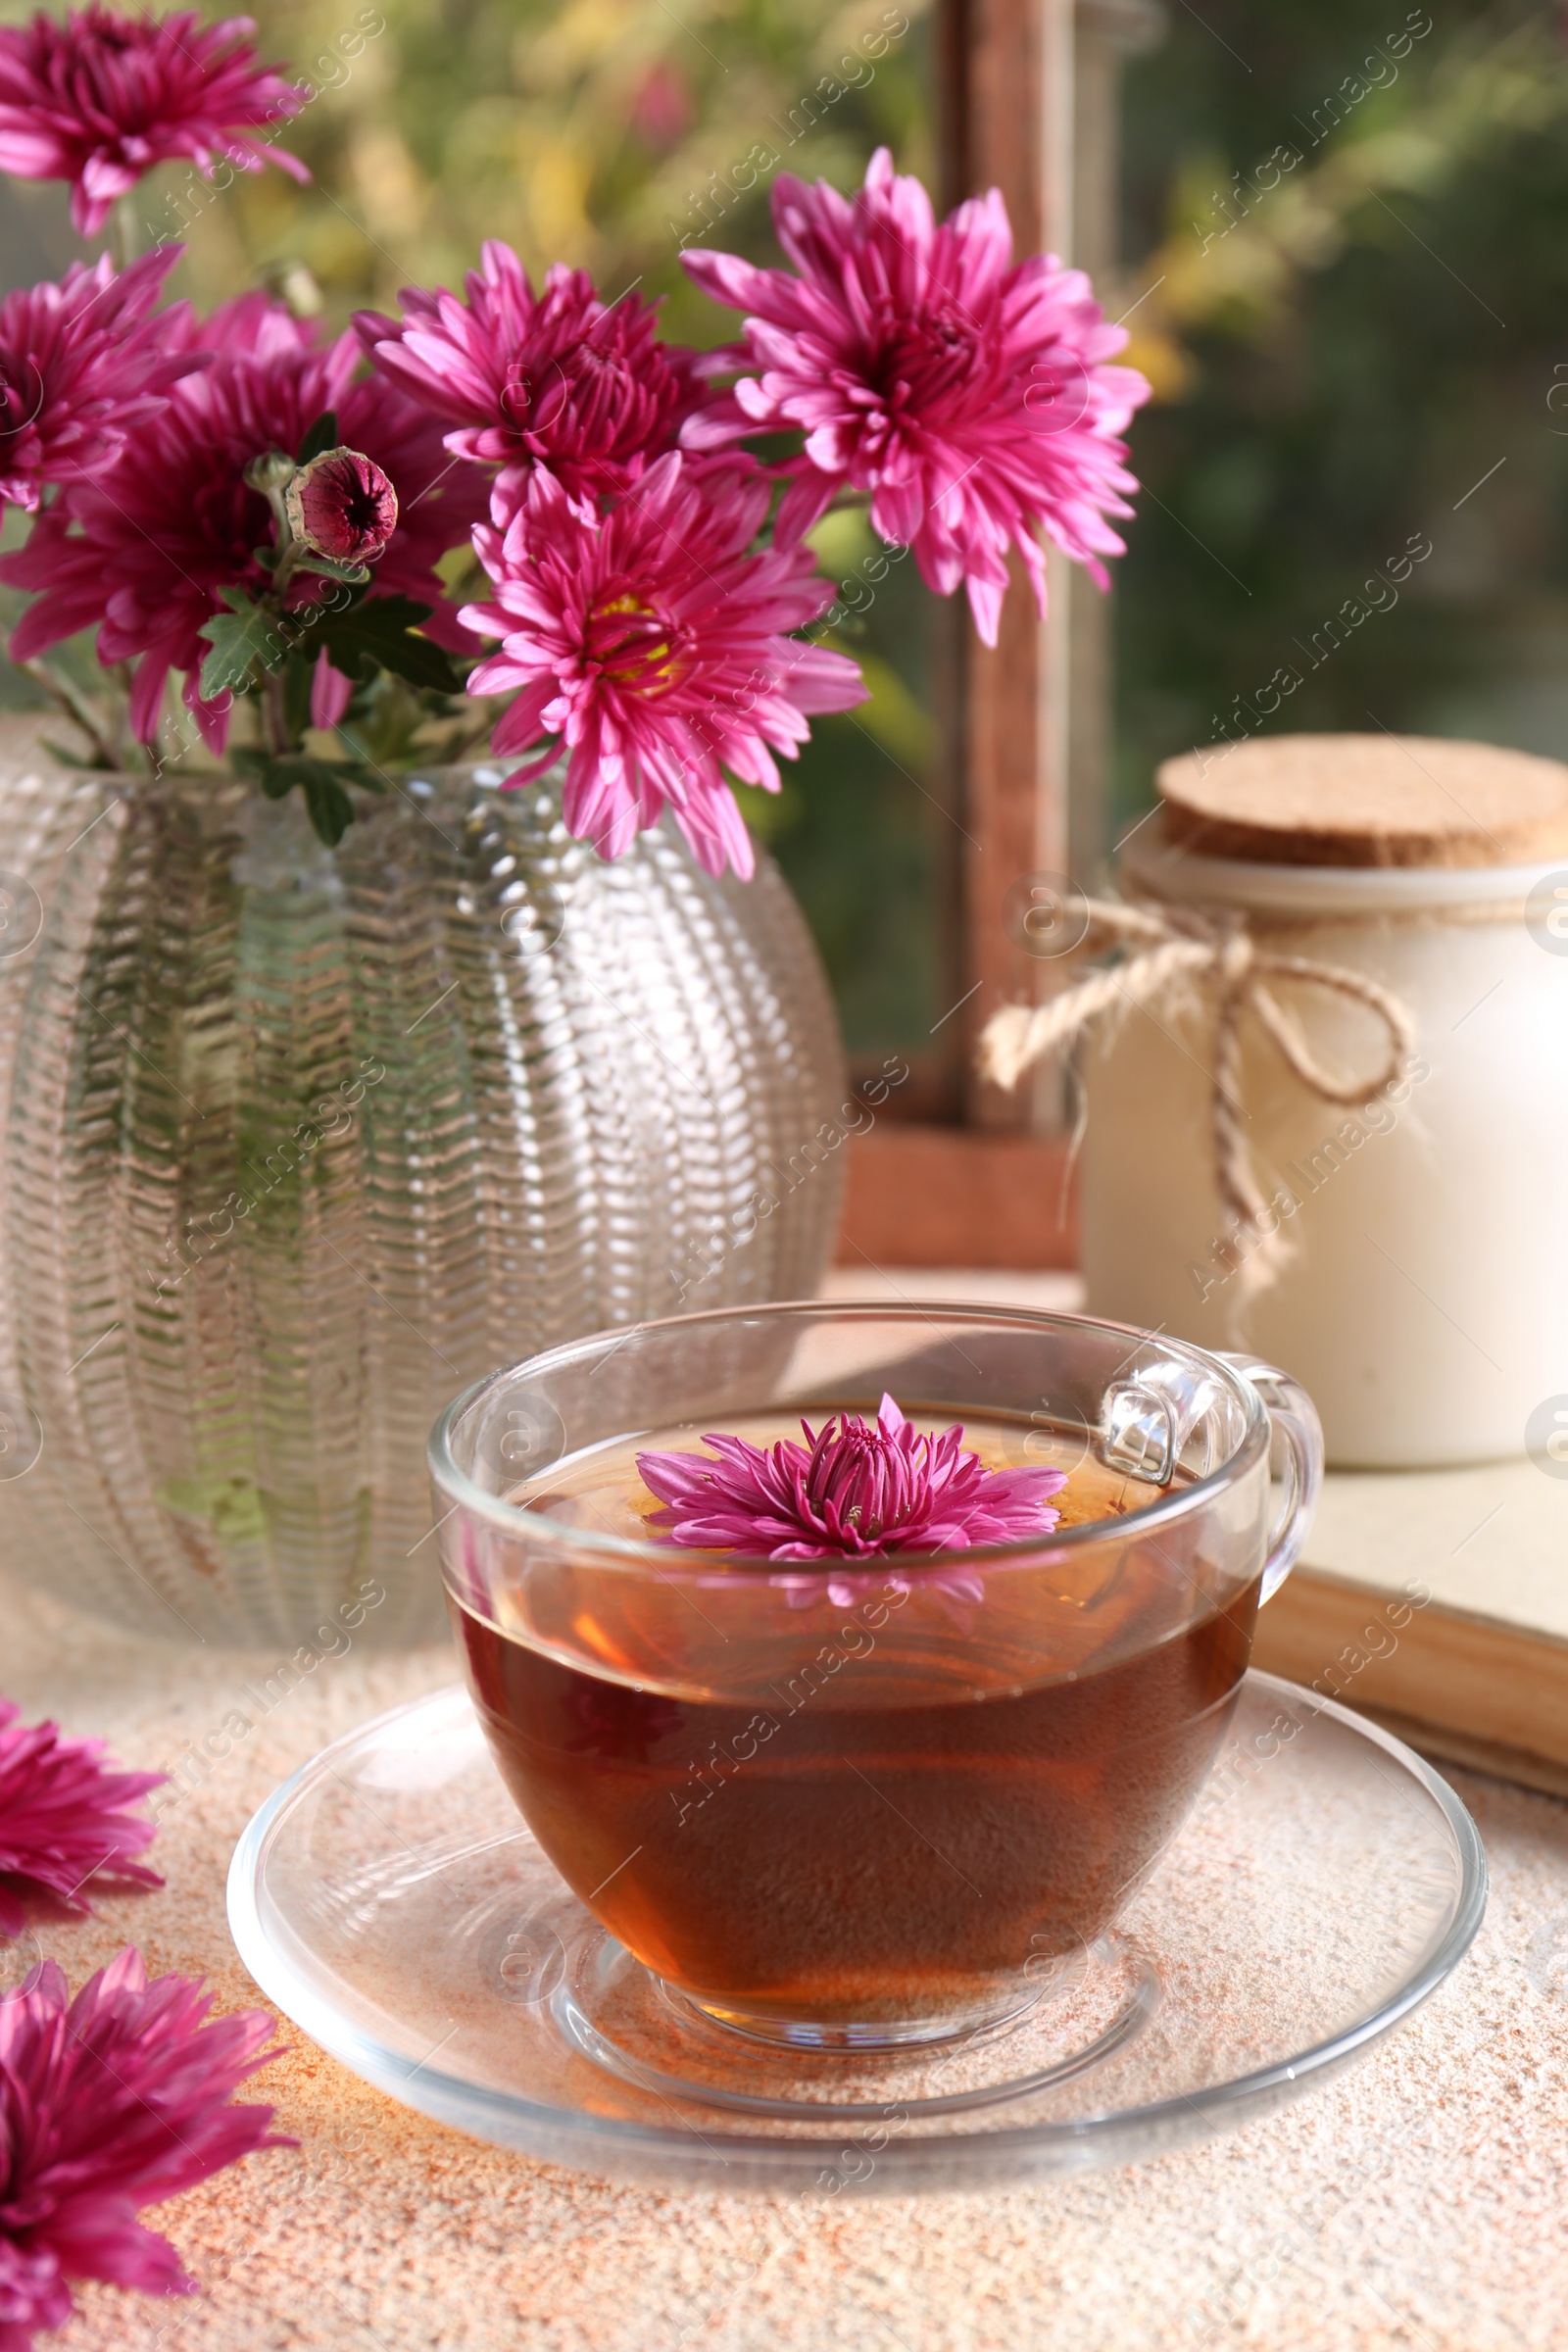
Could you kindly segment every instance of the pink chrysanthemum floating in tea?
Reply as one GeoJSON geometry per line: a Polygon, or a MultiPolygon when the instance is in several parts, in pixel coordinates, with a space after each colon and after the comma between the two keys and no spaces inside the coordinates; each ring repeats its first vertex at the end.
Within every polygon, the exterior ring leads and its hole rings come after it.
{"type": "Polygon", "coordinates": [[[946,595],[964,582],[979,635],[995,645],[1010,544],[1018,549],[1044,611],[1047,577],[1039,531],[1107,584],[1101,557],[1125,552],[1106,515],[1131,514],[1125,495],[1136,488],[1119,435],[1151,388],[1138,371],[1105,364],[1128,337],[1104,318],[1086,276],[1047,255],[1013,264],[1011,227],[999,190],[963,204],[940,226],[918,179],[899,175],[882,148],[854,198],[782,174],[771,195],[775,231],[798,275],[722,254],[685,253],[686,270],[713,298],[747,313],[744,374],[727,408],[693,419],[683,438],[695,448],[761,430],[802,429],[807,440],[777,520],[781,539],[804,533],[842,491],[870,493],[870,520],[885,540],[910,546],[927,584],[946,595]]]}
{"type": "Polygon", "coordinates": [[[548,270],[543,294],[537,296],[515,253],[494,239],[482,246],[482,270],[466,278],[466,303],[447,291],[405,290],[401,322],[370,312],[357,315],[355,325],[381,372],[457,428],[446,435],[446,448],[469,460],[501,466],[495,520],[503,523],[535,466],[546,466],[574,498],[623,491],[673,444],[681,421],[707,397],[687,349],[659,340],[655,306],[630,292],[607,306],[584,271],[559,265],[548,270]]]}
{"type": "Polygon", "coordinates": [[[165,277],[182,249],[175,247],[142,257],[117,277],[106,256],[91,268],[73,263],[61,280],[12,292],[0,304],[0,500],[35,513],[43,491],[53,484],[83,483],[115,461],[131,431],[160,412],[168,384],[204,367],[204,357],[189,348],[187,307],[154,313],[165,277]]]}
{"type": "MultiPolygon", "coordinates": [[[[160,1876],[132,1859],[155,1838],[155,1823],[128,1808],[167,1778],[163,1773],[123,1771],[107,1760],[101,1740],[62,1738],[53,1722],[24,1728],[13,1703],[0,1698],[0,1935],[20,1935],[24,1924],[23,1894],[43,1894],[79,1911],[91,1910],[79,1889],[96,1876],[150,1888],[164,1885],[160,1876]]],[[[4,2316],[3,2284],[0,2280],[0,2322],[4,2316]]]]}
{"type": "Polygon", "coordinates": [[[194,10],[159,20],[148,14],[123,15],[95,4],[58,20],[40,11],[25,26],[0,28],[0,169],[23,177],[70,180],[73,223],[82,235],[96,235],[116,203],[158,162],[186,157],[210,176],[218,162],[253,172],[272,160],[300,182],[311,176],[299,159],[248,134],[296,114],[308,93],[259,62],[252,39],[254,23],[242,17],[208,26],[194,10]]]}
{"type": "Polygon", "coordinates": [[[890,1395],[884,1395],[874,1426],[849,1412],[829,1418],[818,1433],[803,1420],[805,1446],[788,1440],[762,1449],[734,1435],[707,1434],[713,1455],[654,1451],[637,1456],[638,1473],[663,1505],[649,1521],[671,1545],[785,1560],[939,1552],[1010,1543],[1053,1530],[1060,1516],[1050,1500],[1068,1481],[1055,1467],[989,1471],[973,1451],[963,1451],[961,1424],[935,1435],[917,1432],[890,1395]]]}
{"type": "Polygon", "coordinates": [[[512,785],[569,751],[562,812],[569,831],[613,858],[668,806],[701,863],[710,872],[754,870],[750,837],[720,769],[750,783],[778,790],[774,751],[793,758],[809,735],[806,714],[852,708],[867,693],[856,662],[789,635],[821,613],[834,593],[805,549],[752,548],[771,495],[766,475],[745,458],[694,479],[678,452],[657,460],[635,493],[603,515],[572,498],[547,469],[537,469],[505,534],[480,527],[473,541],[495,586],[494,602],[463,608],[465,624],[502,644],[468,678],[471,693],[517,692],[492,738],[498,752],[526,752],[546,737],[556,739],[512,785]]]}
{"type": "Polygon", "coordinates": [[[59,1966],[48,1960],[0,2004],[0,2352],[26,2352],[35,2330],[62,2328],[74,2308],[68,2280],[87,2278],[159,2294],[195,2292],[174,2246],[136,2219],[138,2209],[173,2196],[260,2147],[296,2144],[269,2135],[271,2106],[228,2104],[239,2085],[270,2058],[271,2018],[259,2010],[212,2020],[210,1996],[194,1982],[173,1974],[148,1983],[140,1953],[126,1948],[73,1998],[59,1966]]]}

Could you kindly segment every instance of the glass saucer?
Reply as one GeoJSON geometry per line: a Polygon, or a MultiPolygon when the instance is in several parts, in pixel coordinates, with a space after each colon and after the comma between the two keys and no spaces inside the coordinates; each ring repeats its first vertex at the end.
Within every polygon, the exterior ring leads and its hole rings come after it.
{"type": "Polygon", "coordinates": [[[1109,1936],[1040,1969],[1008,2019],[911,2051],[821,2053],[750,2040],[709,2020],[613,1942],[570,1892],[512,1807],[464,1690],[443,1691],[383,1716],[329,1746],[272,1794],[241,1837],[228,1876],[228,1918],[241,1956],[262,1990],[316,2040],[366,2080],[431,2117],[546,2160],[607,2175],[727,2190],[916,2191],[1055,2176],[1150,2156],[1260,2117],[1328,2079],[1409,2016],[1465,1952],[1486,1907],[1485,1856],[1475,1826],[1451,1790],[1419,1757],[1377,1727],[1278,1679],[1253,1671],[1195,1813],[1109,1936]]]}

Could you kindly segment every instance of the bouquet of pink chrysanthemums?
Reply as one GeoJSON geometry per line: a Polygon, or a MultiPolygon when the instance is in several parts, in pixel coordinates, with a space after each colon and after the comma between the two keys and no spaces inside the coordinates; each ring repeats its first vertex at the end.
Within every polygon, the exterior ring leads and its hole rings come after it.
{"type": "MultiPolygon", "coordinates": [[[[777,790],[776,753],[795,758],[813,714],[849,709],[866,694],[854,660],[806,634],[834,601],[806,537],[830,506],[868,502],[870,521],[944,595],[964,584],[981,637],[994,644],[1012,546],[1045,603],[1044,536],[1103,578],[1132,480],[1119,435],[1149,388],[1135,371],[1106,364],[1126,337],[1103,318],[1085,276],[1046,257],[1014,264],[1006,211],[995,189],[937,223],[924,189],[879,150],[854,196],[781,175],[771,205],[786,270],[710,253],[681,256],[700,287],[746,317],[740,342],[704,354],[661,340],[656,306],[629,293],[607,305],[581,270],[552,268],[539,295],[508,247],[489,242],[463,294],[406,292],[401,321],[366,313],[333,341],[265,291],[241,295],[199,321],[185,304],[158,307],[176,249],[83,267],[0,304],[0,496],[34,515],[24,546],[0,561],[0,579],[34,593],[10,654],[89,731],[96,760],[160,762],[172,672],[200,740],[277,797],[300,787],[322,838],[337,841],[354,812],[349,784],[377,785],[392,738],[373,723],[390,699],[436,721],[460,718],[463,695],[513,695],[491,738],[520,783],[564,757],[564,822],[612,858],[668,806],[705,867],[751,872],[752,848],[726,777],[777,790]],[[122,718],[50,661],[50,648],[91,627],[106,686],[121,682],[122,718]],[[492,585],[482,602],[446,594],[440,559],[469,540],[492,585]]],[[[92,235],[154,163],[303,170],[256,133],[296,112],[305,94],[257,62],[247,21],[123,18],[96,6],[0,33],[0,169],[71,180],[75,224],[92,235]]]]}

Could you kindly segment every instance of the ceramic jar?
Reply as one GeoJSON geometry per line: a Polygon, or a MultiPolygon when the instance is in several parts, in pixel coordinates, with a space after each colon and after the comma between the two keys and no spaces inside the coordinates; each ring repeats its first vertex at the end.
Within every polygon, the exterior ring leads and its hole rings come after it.
{"type": "MultiPolygon", "coordinates": [[[[1141,903],[1245,921],[1269,948],[1366,973],[1400,998],[1415,1018],[1416,1050],[1392,1081],[1352,1107],[1328,1102],[1300,1084],[1256,1021],[1244,1021],[1241,1098],[1252,1166],[1284,1240],[1277,1278],[1249,1299],[1217,1200],[1211,1132],[1212,1005],[1199,994],[1133,1010],[1097,1030],[1083,1056],[1088,1108],[1083,1157],[1084,1260],[1089,1311],[1217,1348],[1244,1342],[1286,1368],[1315,1398],[1333,1466],[1419,1467],[1521,1455],[1568,1433],[1568,864],[1457,868],[1316,866],[1211,858],[1136,836],[1122,857],[1121,885],[1141,903]]],[[[1284,986],[1276,992],[1319,1056],[1345,1071],[1381,1069],[1389,1041],[1364,1006],[1316,988],[1284,986]]]]}

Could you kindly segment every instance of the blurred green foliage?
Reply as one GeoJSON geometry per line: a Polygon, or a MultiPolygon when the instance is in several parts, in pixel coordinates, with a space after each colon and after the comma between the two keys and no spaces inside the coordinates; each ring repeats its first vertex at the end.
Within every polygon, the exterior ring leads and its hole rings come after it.
{"type": "Polygon", "coordinates": [[[930,164],[922,99],[922,9],[863,0],[685,0],[678,12],[638,0],[406,0],[356,12],[344,0],[279,0],[266,15],[267,46],[320,88],[286,136],[317,177],[303,192],[272,172],[244,185],[191,243],[191,272],[204,295],[216,294],[215,275],[298,258],[315,272],[335,310],[369,301],[389,308],[401,283],[456,283],[487,235],[507,240],[537,274],[559,260],[590,270],[609,297],[634,281],[667,300],[666,332],[703,343],[723,338],[732,322],[694,295],[678,266],[679,241],[722,229],[723,244],[766,250],[768,182],[778,168],[849,181],[883,138],[919,170],[930,164]],[[385,20],[352,59],[341,55],[348,25],[385,20]]]}
{"type": "Polygon", "coordinates": [[[1118,580],[1119,800],[1124,820],[1146,805],[1156,760],[1226,732],[1387,727],[1494,739],[1561,756],[1568,751],[1568,57],[1557,8],[1346,0],[1205,0],[1200,16],[1173,8],[1164,45],[1130,68],[1125,86],[1123,246],[1137,349],[1162,396],[1137,422],[1134,465],[1148,488],[1118,580]],[[1393,597],[1371,583],[1414,533],[1433,549],[1393,597]],[[1255,695],[1284,666],[1301,680],[1269,717],[1255,695]]]}

